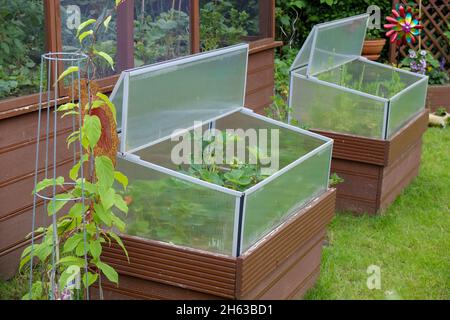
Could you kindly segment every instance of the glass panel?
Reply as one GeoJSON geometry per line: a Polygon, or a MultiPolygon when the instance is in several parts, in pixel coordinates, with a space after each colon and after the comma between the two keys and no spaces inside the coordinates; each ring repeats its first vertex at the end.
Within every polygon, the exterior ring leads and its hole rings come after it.
{"type": "Polygon", "coordinates": [[[319,72],[324,71],[349,61],[361,55],[363,43],[365,37],[368,19],[368,15],[362,15],[322,24],[315,26],[315,41],[313,41],[312,56],[311,65],[308,66],[308,76],[319,72]]]}
{"type": "Polygon", "coordinates": [[[422,78],[408,73],[400,72],[392,68],[362,61],[355,60],[328,71],[320,73],[316,77],[321,80],[339,85],[339,86],[348,88],[380,97],[388,99],[392,97],[414,83],[422,78]]]}
{"type": "Polygon", "coordinates": [[[413,87],[409,88],[404,91],[390,101],[390,107],[388,130],[388,139],[392,136],[406,123],[411,119],[419,112],[425,108],[425,102],[427,91],[427,86],[428,84],[426,79],[422,79],[420,83],[413,87]]]}
{"type": "Polygon", "coordinates": [[[238,108],[242,107],[245,85],[247,54],[247,46],[240,46],[233,49],[227,49],[222,52],[219,51],[210,56],[201,55],[161,65],[157,70],[147,72],[143,69],[137,69],[130,72],[130,76],[126,141],[126,150],[130,150],[171,135],[175,130],[188,128],[193,126],[195,121],[205,121],[238,108]]]}
{"type": "Polygon", "coordinates": [[[291,163],[322,145],[324,141],[277,125],[264,121],[242,113],[236,113],[216,121],[215,127],[223,131],[227,129],[241,129],[245,130],[252,129],[258,130],[263,129],[267,129],[268,145],[268,151],[270,151],[272,146],[271,135],[272,130],[279,130],[279,156],[280,164],[279,169],[283,168],[291,163]]]}
{"type": "Polygon", "coordinates": [[[135,9],[134,34],[135,46],[134,50],[135,66],[137,67],[171,59],[190,54],[190,19],[189,15],[190,9],[190,1],[182,0],[167,1],[153,0],[134,0],[135,9]]]}
{"type": "Polygon", "coordinates": [[[245,208],[243,240],[243,251],[248,249],[259,240],[270,232],[277,226],[288,218],[292,214],[297,212],[299,208],[307,203],[327,190],[328,186],[328,178],[332,147],[330,146],[311,157],[248,196],[247,197],[245,208]]]}
{"type": "Polygon", "coordinates": [[[251,1],[235,0],[220,1],[214,0],[200,0],[200,31],[201,47],[203,51],[206,51],[232,45],[244,41],[252,41],[268,37],[269,23],[271,21],[270,10],[271,0],[249,0],[251,1]]]}
{"type": "Polygon", "coordinates": [[[3,0],[1,6],[0,17],[0,99],[25,95],[39,92],[41,54],[44,53],[44,40],[45,32],[43,31],[44,19],[43,0],[23,0],[5,1],[3,0]]]}
{"type": "Polygon", "coordinates": [[[340,88],[333,87],[311,80],[294,76],[291,91],[292,97],[291,101],[292,115],[302,125],[312,128],[375,138],[384,138],[383,128],[385,103],[381,101],[376,100],[353,93],[340,88]]]}
{"type": "Polygon", "coordinates": [[[230,255],[232,254],[233,237],[236,197],[223,193],[161,173],[152,169],[118,158],[118,169],[126,174],[129,179],[129,185],[125,197],[130,203],[127,218],[127,227],[126,234],[141,237],[147,239],[157,240],[203,250],[230,255]]]}
{"type": "MultiPolygon", "coordinates": [[[[72,52],[80,49],[80,43],[76,36],[77,30],[80,24],[90,19],[97,19],[101,22],[107,15],[112,14],[112,18],[107,31],[102,24],[99,28],[96,39],[96,50],[106,52],[116,61],[115,57],[117,49],[116,45],[117,41],[116,28],[116,16],[114,8],[116,2],[108,0],[87,0],[83,1],[73,0],[60,0],[62,50],[65,52],[72,52]]],[[[93,78],[97,79],[111,75],[115,73],[103,58],[97,57],[95,74],[93,78]]],[[[89,42],[92,37],[87,37],[84,42],[89,42]]],[[[85,32],[93,28],[87,27],[85,32]]]]}
{"type": "MultiPolygon", "coordinates": [[[[311,49],[315,31],[315,29],[314,28],[308,36],[301,49],[291,67],[291,69],[294,69],[299,68],[308,64],[309,62],[310,57],[311,53],[311,49]]],[[[306,68],[305,71],[306,73],[306,68]]]]}

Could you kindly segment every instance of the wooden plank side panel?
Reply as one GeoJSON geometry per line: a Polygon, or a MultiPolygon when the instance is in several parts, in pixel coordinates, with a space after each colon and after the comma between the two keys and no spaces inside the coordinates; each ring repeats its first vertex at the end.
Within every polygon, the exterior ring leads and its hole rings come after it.
{"type": "Polygon", "coordinates": [[[244,297],[270,274],[278,271],[276,268],[294,254],[299,247],[321,232],[331,220],[334,215],[335,201],[336,192],[333,188],[308,206],[292,217],[279,229],[275,231],[238,258],[239,271],[238,274],[238,283],[236,296],[239,298],[244,297]]]}
{"type": "Polygon", "coordinates": [[[249,55],[248,76],[247,80],[246,97],[245,105],[258,113],[264,113],[264,108],[271,104],[271,98],[274,94],[274,49],[270,49],[254,53],[249,55]]]}
{"type": "Polygon", "coordinates": [[[133,237],[123,236],[124,242],[130,257],[130,264],[121,250],[116,246],[104,248],[103,259],[115,267],[118,273],[154,282],[182,288],[226,298],[234,298],[235,286],[236,262],[234,258],[170,245],[158,242],[138,239],[133,237]]]}
{"type": "Polygon", "coordinates": [[[386,163],[388,146],[388,142],[383,140],[367,138],[363,137],[344,134],[314,129],[312,131],[330,138],[334,139],[333,154],[333,158],[355,161],[372,164],[383,165],[386,163]]]}
{"type": "Polygon", "coordinates": [[[428,126],[429,111],[426,109],[413,119],[402,129],[391,138],[389,144],[389,153],[388,160],[386,166],[393,164],[395,162],[414,145],[419,141],[426,130],[428,126]]]}
{"type": "Polygon", "coordinates": [[[377,210],[377,205],[379,197],[379,190],[380,176],[382,172],[382,166],[341,159],[333,159],[332,161],[331,172],[336,173],[345,181],[337,186],[337,196],[336,207],[338,211],[350,211],[356,213],[364,213],[375,214],[377,210]]]}
{"type": "Polygon", "coordinates": [[[450,112],[450,85],[443,85],[441,86],[428,86],[428,91],[427,95],[426,106],[431,112],[435,112],[438,108],[442,107],[446,109],[449,114],[450,112]]]}
{"type": "Polygon", "coordinates": [[[385,209],[391,204],[402,191],[418,174],[420,165],[422,146],[422,140],[420,139],[394,163],[383,169],[383,177],[381,186],[380,203],[380,209],[385,209]]]}

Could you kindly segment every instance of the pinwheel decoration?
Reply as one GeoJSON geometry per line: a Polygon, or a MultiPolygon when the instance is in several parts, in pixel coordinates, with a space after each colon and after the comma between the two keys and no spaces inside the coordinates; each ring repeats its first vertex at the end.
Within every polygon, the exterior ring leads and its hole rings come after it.
{"type": "Polygon", "coordinates": [[[423,25],[420,24],[420,18],[417,18],[413,12],[411,7],[404,7],[401,5],[396,8],[392,10],[393,17],[387,17],[386,19],[389,23],[384,25],[384,28],[390,29],[385,35],[390,38],[391,43],[397,42],[398,45],[403,45],[407,43],[416,43],[416,36],[420,36],[420,29],[423,29],[423,25]]]}

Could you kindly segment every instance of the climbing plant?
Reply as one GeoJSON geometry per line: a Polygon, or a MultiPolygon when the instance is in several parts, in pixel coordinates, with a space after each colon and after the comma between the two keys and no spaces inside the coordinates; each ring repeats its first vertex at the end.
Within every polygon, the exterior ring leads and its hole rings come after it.
{"type": "MultiPolygon", "coordinates": [[[[128,213],[128,205],[116,188],[117,183],[126,190],[128,183],[127,177],[115,169],[115,160],[118,144],[115,107],[108,97],[97,90],[95,80],[97,59],[103,59],[114,69],[114,61],[108,53],[97,50],[96,40],[99,33],[107,31],[113,12],[106,11],[98,20],[90,19],[80,24],[76,36],[81,45],[80,53],[85,55],[87,62],[83,67],[71,66],[61,74],[54,85],[56,86],[73,73],[80,73],[84,78],[74,86],[78,88],[72,98],[77,98],[77,103],[70,102],[60,106],[57,110],[63,117],[71,115],[82,119],[80,128],[67,137],[68,147],[77,142],[80,146],[80,159],[69,172],[70,184],[66,183],[66,179],[62,176],[52,179],[44,179],[37,184],[32,193],[40,193],[51,187],[62,190],[47,203],[47,214],[51,216],[58,215],[57,222],[47,227],[38,228],[32,232],[34,237],[41,236],[42,240],[27,247],[22,253],[20,267],[29,266],[31,275],[34,265],[42,274],[31,284],[29,293],[23,299],[89,299],[89,287],[98,282],[101,291],[101,276],[104,275],[109,281],[118,284],[118,275],[114,268],[101,260],[102,247],[115,242],[128,254],[117,232],[125,231],[125,222],[119,217],[119,212],[128,213]],[[71,189],[66,187],[72,185],[71,189]]],[[[115,0],[116,8],[123,1],[115,0]]]]}

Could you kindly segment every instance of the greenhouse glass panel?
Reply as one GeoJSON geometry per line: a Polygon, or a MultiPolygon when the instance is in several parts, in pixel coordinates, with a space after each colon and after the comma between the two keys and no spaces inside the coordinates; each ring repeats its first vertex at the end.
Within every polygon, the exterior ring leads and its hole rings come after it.
{"type": "Polygon", "coordinates": [[[237,257],[307,204],[327,190],[333,140],[259,115],[244,107],[248,45],[244,44],[123,72],[111,96],[117,107],[117,114],[122,115],[121,134],[122,144],[119,156],[119,169],[129,177],[129,186],[125,195],[130,205],[127,234],[142,238],[166,242],[181,246],[237,257]],[[265,206],[257,203],[265,198],[279,200],[265,206]],[[257,212],[261,218],[258,223],[257,212]]]}
{"type": "MultiPolygon", "coordinates": [[[[45,53],[45,32],[43,32],[44,18],[44,0],[22,0],[6,1],[2,0],[0,6],[0,40],[0,100],[13,97],[17,97],[30,94],[39,93],[41,54],[45,53]]],[[[47,84],[42,84],[46,88],[47,84]]]]}
{"type": "Polygon", "coordinates": [[[180,0],[174,1],[146,0],[136,0],[134,3],[134,44],[134,55],[135,67],[176,58],[190,54],[190,1],[184,1],[180,0]]]}
{"type": "Polygon", "coordinates": [[[133,236],[162,241],[174,244],[223,254],[232,255],[234,222],[236,206],[236,197],[156,170],[141,164],[119,158],[118,165],[118,170],[126,173],[129,180],[129,186],[124,196],[130,201],[129,210],[126,219],[127,227],[126,233],[133,236]]]}
{"type": "Polygon", "coordinates": [[[429,80],[425,78],[415,84],[414,86],[409,87],[406,91],[401,92],[391,99],[390,103],[389,114],[388,137],[392,136],[396,132],[409,120],[416,114],[422,110],[425,104],[428,81],[429,80]]]}
{"type": "Polygon", "coordinates": [[[313,129],[322,130],[380,139],[389,139],[409,121],[424,109],[427,86],[427,77],[422,75],[395,68],[390,66],[370,61],[360,56],[369,15],[360,15],[315,26],[298,55],[291,68],[290,106],[292,119],[298,120],[301,125],[305,125],[313,129]]]}
{"type": "MultiPolygon", "coordinates": [[[[81,49],[81,44],[77,36],[77,30],[80,24],[90,19],[98,19],[97,23],[100,23],[103,18],[111,14],[112,18],[108,26],[108,30],[112,30],[115,32],[104,32],[103,25],[96,36],[96,44],[95,46],[97,51],[102,51],[108,54],[115,60],[117,48],[117,37],[116,28],[117,18],[114,1],[106,0],[87,0],[83,1],[73,0],[59,0],[61,20],[60,18],[61,26],[62,52],[73,52],[81,49]]],[[[94,77],[100,78],[112,75],[116,73],[104,59],[98,58],[96,62],[96,67],[94,77]]],[[[92,41],[87,37],[84,42],[92,41]]]]}
{"type": "Polygon", "coordinates": [[[248,249],[259,240],[270,232],[293,214],[297,212],[299,207],[309,202],[312,194],[315,197],[325,192],[328,187],[328,176],[332,150],[332,144],[325,144],[321,148],[310,154],[289,170],[260,188],[249,194],[246,198],[243,237],[243,243],[242,247],[244,251],[248,249]]]}
{"type": "Polygon", "coordinates": [[[253,41],[269,37],[270,31],[270,26],[267,22],[271,20],[271,0],[229,0],[225,1],[209,0],[200,0],[199,4],[200,8],[200,39],[202,51],[207,51],[232,45],[245,41],[253,41]]]}

